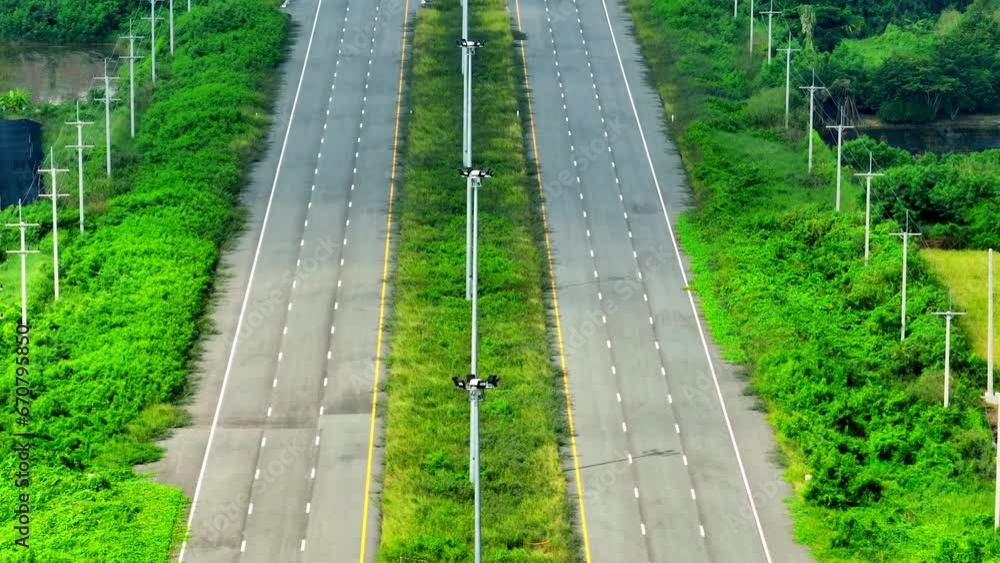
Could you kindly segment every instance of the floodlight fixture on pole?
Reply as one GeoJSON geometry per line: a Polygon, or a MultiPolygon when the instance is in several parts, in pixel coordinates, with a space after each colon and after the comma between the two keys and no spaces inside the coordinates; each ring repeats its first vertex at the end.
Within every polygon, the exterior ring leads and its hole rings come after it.
{"type": "Polygon", "coordinates": [[[491,168],[478,169],[469,167],[464,167],[459,169],[460,175],[464,177],[483,179],[486,178],[492,178],[494,174],[495,170],[491,168]]]}
{"type": "Polygon", "coordinates": [[[815,81],[815,68],[813,72],[812,86],[802,86],[798,88],[809,91],[809,118],[808,141],[808,172],[811,173],[813,166],[814,123],[815,109],[815,92],[827,89],[821,86],[816,86],[815,81]]]}
{"type": "Polygon", "coordinates": [[[78,185],[79,203],[80,231],[84,232],[84,204],[83,159],[83,149],[93,148],[93,145],[83,145],[83,135],[82,130],[84,126],[93,124],[93,122],[85,122],[81,121],[80,114],[79,101],[77,101],[76,108],[77,117],[75,122],[66,122],[66,125],[77,126],[77,145],[67,145],[66,148],[76,150],[78,158],[78,185]]]}
{"type": "Polygon", "coordinates": [[[946,319],[946,339],[945,356],[944,381],[943,404],[946,409],[949,405],[950,383],[950,341],[952,318],[956,316],[964,315],[967,313],[949,310],[944,312],[935,312],[931,314],[942,316],[946,319]]]}
{"type": "Polygon", "coordinates": [[[792,35],[789,31],[788,42],[788,47],[783,49],[776,49],[786,54],[786,74],[785,109],[785,128],[788,129],[789,125],[790,101],[790,80],[791,60],[792,52],[801,51],[801,49],[792,49],[792,35]]]}
{"type": "Polygon", "coordinates": [[[20,232],[20,250],[7,250],[7,254],[19,254],[21,257],[21,306],[22,310],[21,323],[26,326],[28,325],[27,306],[27,293],[26,282],[27,278],[26,265],[26,258],[27,254],[34,254],[40,252],[37,250],[27,250],[26,243],[25,231],[27,227],[38,227],[38,224],[34,224],[24,223],[23,218],[21,201],[19,198],[18,203],[18,223],[13,224],[9,223],[5,226],[10,227],[19,228],[20,232]]]}
{"type": "Polygon", "coordinates": [[[770,1],[770,10],[760,12],[761,15],[766,15],[768,18],[768,50],[767,59],[769,66],[772,61],[772,24],[773,16],[782,14],[782,11],[775,11],[773,5],[773,0],[770,1]]]}
{"type": "Polygon", "coordinates": [[[907,210],[906,215],[906,228],[904,232],[896,233],[889,233],[893,236],[900,236],[903,241],[903,259],[902,282],[901,328],[901,341],[905,340],[906,328],[907,283],[908,247],[908,241],[910,237],[918,237],[922,234],[909,232],[909,213],[907,210]]]}
{"type": "Polygon", "coordinates": [[[475,48],[483,47],[485,43],[484,41],[480,41],[467,39],[464,38],[456,40],[456,43],[459,47],[467,49],[472,49],[474,54],[475,48]]]}
{"type": "Polygon", "coordinates": [[[839,212],[841,208],[842,174],[843,132],[848,129],[854,129],[854,126],[844,124],[844,113],[842,105],[840,111],[840,125],[827,126],[828,129],[835,129],[837,132],[837,162],[836,185],[836,200],[835,209],[839,212]]]}
{"type": "Polygon", "coordinates": [[[134,65],[135,61],[142,58],[135,55],[134,45],[137,39],[144,39],[144,36],[135,36],[132,29],[132,20],[130,20],[129,27],[129,35],[120,37],[129,41],[129,51],[128,56],[122,58],[129,60],[129,74],[130,90],[129,94],[130,124],[130,136],[135,139],[135,74],[134,65]]]}
{"type": "Polygon", "coordinates": [[[873,172],[873,156],[871,152],[869,154],[870,158],[869,171],[866,173],[856,173],[855,176],[864,177],[866,180],[866,197],[865,220],[865,255],[864,253],[865,266],[868,266],[870,253],[870,227],[871,205],[871,196],[872,178],[877,177],[884,176],[884,173],[877,173],[873,172]]]}
{"type": "Polygon", "coordinates": [[[117,98],[111,98],[111,82],[120,78],[109,76],[107,67],[109,59],[105,58],[104,63],[104,75],[101,77],[95,77],[94,80],[102,80],[104,83],[104,97],[97,101],[103,101],[105,106],[105,123],[106,153],[106,168],[107,176],[111,177],[111,139],[110,116],[110,105],[112,101],[117,101],[117,98]]]}

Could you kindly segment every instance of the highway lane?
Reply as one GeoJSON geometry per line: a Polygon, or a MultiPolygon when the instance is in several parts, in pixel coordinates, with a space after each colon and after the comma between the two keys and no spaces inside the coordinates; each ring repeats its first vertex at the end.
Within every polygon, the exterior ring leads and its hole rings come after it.
{"type": "Polygon", "coordinates": [[[768,455],[773,443],[766,422],[750,408],[732,368],[723,365],[701,331],[665,215],[674,216],[687,202],[680,160],[662,130],[665,122],[656,93],[639,79],[642,69],[637,47],[627,32],[628,17],[616,2],[557,0],[510,0],[527,38],[524,46],[533,105],[537,146],[550,226],[577,437],[592,561],[716,561],[723,562],[808,561],[806,551],[792,540],[789,519],[780,500],[790,492],[768,455]]]}
{"type": "MultiPolygon", "coordinates": [[[[163,480],[180,485],[195,501],[191,517],[191,537],[181,554],[184,561],[228,562],[359,561],[365,527],[366,560],[374,560],[378,517],[377,505],[366,508],[373,388],[380,337],[391,175],[394,162],[404,23],[409,4],[403,0],[293,0],[287,8],[300,27],[289,61],[285,64],[268,153],[254,169],[245,197],[251,226],[223,262],[230,275],[213,318],[221,331],[205,345],[204,381],[192,409],[194,424],[176,433],[167,443],[168,457],[152,467],[163,480]]],[[[373,468],[376,479],[380,458],[375,450],[373,468]]]]}

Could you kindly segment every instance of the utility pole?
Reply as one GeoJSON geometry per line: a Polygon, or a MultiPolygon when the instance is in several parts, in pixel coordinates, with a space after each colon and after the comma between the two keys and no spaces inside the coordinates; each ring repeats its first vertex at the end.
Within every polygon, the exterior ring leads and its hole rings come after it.
{"type": "Polygon", "coordinates": [[[734,0],[734,9],[733,16],[734,18],[738,17],[738,0],[734,0]]]}
{"type": "Polygon", "coordinates": [[[174,0],[169,0],[168,4],[169,8],[169,38],[170,54],[173,55],[174,53],[174,0]]]}
{"type": "Polygon", "coordinates": [[[851,129],[855,127],[844,124],[844,115],[843,106],[840,109],[840,124],[833,126],[827,126],[828,129],[836,129],[838,134],[837,141],[837,164],[836,187],[836,211],[840,212],[841,206],[842,169],[842,156],[843,134],[844,130],[851,129]]]}
{"type": "Polygon", "coordinates": [[[892,236],[900,236],[903,240],[903,259],[902,282],[901,336],[901,341],[905,340],[906,328],[906,308],[907,286],[908,243],[909,237],[920,237],[921,233],[913,233],[909,232],[909,217],[907,211],[906,218],[906,229],[900,233],[891,233],[892,236]]]}
{"type": "Polygon", "coordinates": [[[802,49],[792,49],[792,37],[791,32],[789,32],[788,47],[784,49],[777,49],[777,51],[781,51],[786,53],[786,75],[785,110],[785,128],[788,129],[789,125],[790,101],[790,78],[791,60],[792,52],[799,51],[802,49]]]}
{"type": "Polygon", "coordinates": [[[142,36],[135,36],[132,29],[132,22],[130,19],[129,35],[120,38],[129,40],[129,53],[127,57],[121,57],[129,60],[130,104],[130,134],[133,139],[135,136],[135,82],[134,61],[143,58],[135,55],[134,46],[136,40],[145,38],[142,36]]]}
{"type": "Polygon", "coordinates": [[[50,193],[46,194],[38,194],[42,197],[47,197],[52,199],[52,206],[53,228],[52,232],[53,238],[54,289],[54,297],[58,302],[59,296],[59,270],[58,237],[57,202],[59,197],[65,197],[69,194],[62,194],[58,193],[57,182],[57,174],[63,172],[69,172],[69,169],[57,169],[54,160],[54,151],[50,146],[50,169],[39,170],[39,172],[50,174],[51,180],[50,193]]]}
{"type": "Polygon", "coordinates": [[[991,397],[994,396],[994,311],[993,260],[993,248],[988,250],[988,343],[987,364],[988,376],[987,380],[988,384],[987,391],[987,395],[991,397]]]}
{"type": "Polygon", "coordinates": [[[815,92],[825,90],[825,87],[816,86],[815,81],[815,70],[813,70],[813,80],[811,86],[804,86],[799,89],[809,90],[809,119],[808,142],[808,170],[810,174],[813,166],[813,148],[815,104],[815,92]]]}
{"type": "Polygon", "coordinates": [[[163,19],[157,17],[155,11],[156,3],[161,0],[149,0],[151,9],[149,17],[142,18],[150,20],[151,26],[151,47],[150,45],[151,59],[152,81],[155,85],[156,77],[156,49],[155,26],[156,19],[163,19]]]}
{"type": "Polygon", "coordinates": [[[749,41],[749,52],[752,60],[753,47],[754,39],[754,22],[755,18],[754,7],[754,0],[750,0],[750,11],[749,18],[750,22],[749,24],[750,28],[749,33],[750,38],[749,41]]]}
{"type": "Polygon", "coordinates": [[[19,198],[18,203],[18,223],[14,224],[6,224],[7,227],[12,227],[19,228],[20,232],[20,250],[7,250],[7,254],[19,254],[21,257],[21,306],[22,310],[21,323],[26,326],[28,325],[27,306],[27,285],[26,258],[27,254],[31,254],[38,253],[38,250],[30,250],[26,249],[25,230],[28,227],[38,227],[38,224],[32,224],[24,223],[22,213],[21,201],[19,198]]]}
{"type": "Polygon", "coordinates": [[[761,12],[761,15],[767,15],[768,19],[768,54],[767,59],[769,66],[772,61],[772,20],[774,15],[779,15],[783,13],[782,11],[775,11],[773,7],[773,0],[770,1],[770,10],[761,12]]]}
{"type": "Polygon", "coordinates": [[[77,101],[76,110],[77,108],[77,117],[75,122],[67,122],[66,125],[72,125],[77,127],[77,145],[67,145],[66,148],[72,149],[76,149],[78,158],[78,181],[79,203],[80,227],[80,232],[84,232],[84,194],[83,171],[83,150],[89,148],[93,148],[93,145],[83,145],[83,135],[82,130],[83,126],[93,124],[93,122],[82,122],[80,118],[79,101],[77,101]]]}
{"type": "Polygon", "coordinates": [[[949,406],[950,378],[950,339],[952,319],[955,316],[965,315],[965,312],[954,312],[949,306],[949,310],[944,312],[936,312],[931,314],[945,317],[946,321],[946,340],[945,359],[944,382],[944,387],[943,400],[945,409],[949,406]]]}
{"type": "Polygon", "coordinates": [[[191,10],[191,0],[187,0],[187,11],[190,12],[191,10]]]}
{"type": "MultiPolygon", "coordinates": [[[[462,149],[463,163],[463,168],[471,170],[472,152],[472,58],[476,48],[484,46],[483,42],[470,40],[465,36],[455,42],[463,50],[463,145],[462,149]]],[[[466,299],[472,299],[473,255],[473,220],[474,208],[473,199],[475,195],[474,180],[473,176],[466,176],[467,195],[466,240],[466,299]]],[[[463,2],[463,8],[467,10],[467,2],[463,2]]]]}
{"type": "Polygon", "coordinates": [[[854,175],[866,178],[866,200],[865,223],[865,266],[868,266],[870,251],[870,216],[871,196],[872,178],[885,175],[882,173],[873,173],[873,157],[870,151],[870,160],[869,171],[866,173],[857,173],[854,175]]]}
{"type": "Polygon", "coordinates": [[[103,77],[96,77],[95,80],[104,80],[104,98],[97,101],[103,101],[105,105],[106,137],[106,168],[108,177],[111,177],[111,139],[110,116],[110,105],[112,101],[117,101],[117,99],[111,97],[111,88],[110,83],[114,80],[119,80],[119,78],[109,76],[107,68],[108,59],[104,59],[104,66],[105,69],[103,77]]]}
{"type": "MultiPolygon", "coordinates": [[[[473,244],[472,314],[471,363],[471,372],[464,381],[456,377],[451,378],[458,389],[469,391],[470,401],[470,478],[474,485],[475,511],[475,563],[482,563],[481,531],[481,493],[479,469],[479,403],[482,399],[486,389],[496,388],[499,378],[495,375],[490,375],[486,380],[478,379],[478,271],[476,263],[478,256],[477,246],[478,240],[478,211],[474,216],[476,222],[473,234],[473,244]]],[[[477,169],[463,168],[460,173],[473,181],[474,207],[478,210],[478,191],[481,179],[493,177],[493,169],[477,169]]]]}

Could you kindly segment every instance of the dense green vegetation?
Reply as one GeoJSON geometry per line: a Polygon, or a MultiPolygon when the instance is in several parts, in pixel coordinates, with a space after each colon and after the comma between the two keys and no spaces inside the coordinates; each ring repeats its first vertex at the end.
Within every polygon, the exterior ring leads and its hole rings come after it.
{"type": "Polygon", "coordinates": [[[832,210],[833,157],[821,142],[813,177],[805,175],[804,112],[792,115],[796,128],[787,134],[781,126],[784,92],[774,90],[771,73],[746,63],[743,26],[724,7],[708,0],[628,0],[653,78],[678,121],[672,126],[684,155],[698,209],[681,218],[681,241],[693,260],[696,287],[713,333],[729,359],[746,364],[752,388],[766,405],[795,494],[791,501],[797,536],[821,562],[975,562],[1000,559],[1000,541],[992,532],[993,466],[991,435],[979,404],[984,368],[961,335],[954,336],[952,408],[941,408],[944,322],[928,313],[948,305],[947,294],[912,246],[909,267],[907,339],[900,343],[899,322],[902,259],[900,242],[887,234],[900,228],[890,217],[876,216],[871,264],[863,263],[863,213],[857,211],[857,188],[847,193],[852,205],[839,215],[832,210]]]}
{"type": "MultiPolygon", "coordinates": [[[[185,500],[179,490],[133,475],[133,465],[154,460],[161,454],[154,441],[184,418],[173,404],[187,393],[189,364],[203,321],[221,243],[238,227],[237,197],[241,172],[259,146],[266,128],[265,76],[279,63],[290,24],[272,0],[218,0],[178,17],[176,56],[161,61],[155,93],[139,72],[142,113],[135,143],[128,141],[126,108],[116,110],[114,120],[114,180],[104,179],[103,131],[92,126],[85,141],[98,146],[88,156],[87,234],[78,234],[73,204],[62,209],[60,235],[62,297],[51,303],[51,215],[45,202],[25,208],[26,219],[43,225],[29,232],[29,245],[43,252],[30,258],[31,380],[35,397],[30,431],[52,438],[35,440],[32,452],[32,556],[14,546],[11,513],[5,511],[0,539],[0,557],[3,561],[86,562],[163,562],[178,539],[185,500]]],[[[5,288],[0,329],[11,344],[0,349],[4,393],[0,397],[0,446],[3,450],[0,498],[14,499],[12,446],[14,370],[13,328],[18,317],[16,260],[7,259],[0,269],[0,278],[5,288]]],[[[46,122],[45,143],[61,146],[76,134],[55,126],[71,117],[70,107],[45,106],[36,117],[46,122]]],[[[3,248],[16,248],[15,233],[6,228],[0,238],[3,248]]],[[[82,117],[98,122],[96,108],[89,106],[82,117]]],[[[12,222],[16,209],[6,209],[0,220],[12,222]]],[[[64,174],[60,187],[75,186],[64,174]]]]}
{"type": "Polygon", "coordinates": [[[119,31],[120,24],[133,12],[141,7],[139,3],[125,0],[0,0],[0,41],[82,42],[94,42],[108,40],[119,31]]]}
{"type": "MultiPolygon", "coordinates": [[[[451,385],[450,376],[463,376],[469,368],[470,305],[464,298],[465,186],[455,169],[460,162],[461,84],[459,51],[454,46],[454,30],[459,28],[461,11],[457,0],[444,0],[417,12],[407,106],[412,110],[406,140],[404,177],[399,202],[400,241],[398,250],[388,399],[380,561],[391,563],[406,559],[464,563],[471,559],[473,536],[472,490],[468,470],[469,398],[451,385]]],[[[540,231],[534,196],[527,177],[522,128],[514,116],[519,104],[510,17],[503,0],[472,0],[469,23],[486,45],[476,53],[475,162],[496,168],[496,177],[483,182],[479,247],[480,374],[499,374],[500,388],[488,394],[481,407],[482,484],[484,561],[572,561],[577,557],[559,452],[560,400],[547,344],[546,305],[542,292],[544,265],[537,242],[540,231]]]]}
{"type": "MultiPolygon", "coordinates": [[[[804,51],[796,55],[794,64],[805,74],[814,69],[821,83],[828,87],[833,100],[823,100],[831,114],[836,114],[838,106],[856,107],[859,112],[876,114],[886,122],[923,122],[975,112],[1000,111],[1000,63],[995,55],[1000,44],[1000,4],[996,0],[884,2],[821,0],[810,4],[789,5],[779,1],[774,5],[785,13],[775,20],[775,37],[784,37],[791,31],[804,51]]],[[[758,26],[756,43],[766,45],[766,27],[758,26]]],[[[743,15],[739,19],[745,21],[746,8],[741,8],[743,15]]]]}
{"type": "Polygon", "coordinates": [[[905,222],[907,210],[911,219],[921,228],[926,243],[938,247],[983,249],[1000,246],[1000,151],[993,150],[976,153],[912,156],[908,152],[875,142],[868,138],[862,138],[844,145],[849,161],[866,162],[869,151],[873,153],[887,175],[884,180],[873,185],[873,205],[875,216],[889,216],[901,224],[905,222]]]}

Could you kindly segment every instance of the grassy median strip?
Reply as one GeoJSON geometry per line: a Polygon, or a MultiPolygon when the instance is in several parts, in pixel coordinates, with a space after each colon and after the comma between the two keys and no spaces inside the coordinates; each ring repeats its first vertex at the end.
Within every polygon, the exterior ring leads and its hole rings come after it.
{"type": "MultiPolygon", "coordinates": [[[[456,174],[461,162],[461,95],[460,50],[455,46],[462,15],[458,0],[442,0],[417,12],[408,96],[409,120],[399,210],[400,238],[394,284],[394,315],[388,398],[380,561],[470,561],[473,541],[473,498],[468,466],[469,401],[466,394],[455,389],[449,378],[469,372],[470,304],[464,298],[465,244],[465,181],[456,174]]],[[[470,7],[470,36],[487,42],[475,55],[474,162],[497,169],[496,177],[483,182],[480,200],[480,373],[500,375],[500,388],[489,393],[481,406],[481,424],[484,561],[572,561],[577,556],[559,451],[561,412],[547,339],[546,304],[543,294],[544,263],[537,239],[538,219],[526,170],[522,130],[517,116],[518,100],[511,22],[503,0],[473,0],[470,7]]]]}

